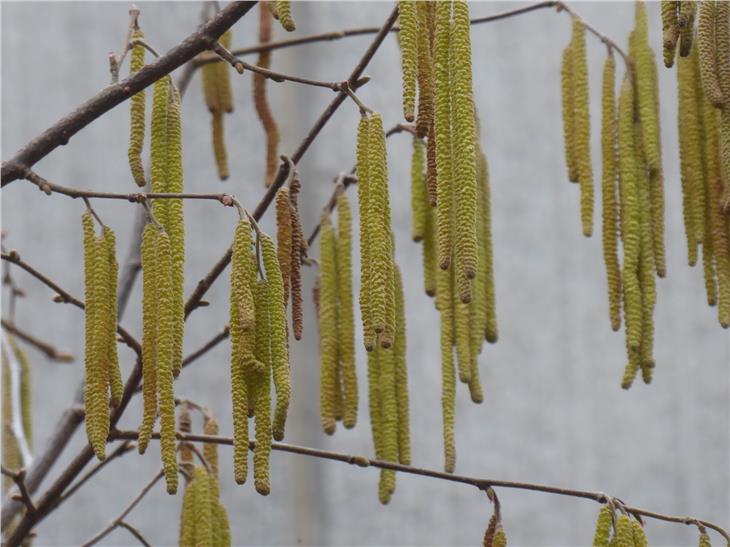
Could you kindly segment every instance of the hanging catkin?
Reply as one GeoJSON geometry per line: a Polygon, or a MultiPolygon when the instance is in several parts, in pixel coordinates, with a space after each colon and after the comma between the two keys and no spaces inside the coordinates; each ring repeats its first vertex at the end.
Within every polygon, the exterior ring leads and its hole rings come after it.
{"type": "Polygon", "coordinates": [[[679,2],[674,0],[661,0],[661,9],[663,36],[663,53],[664,63],[667,68],[673,67],[676,51],[676,47],[680,32],[678,21],[678,12],[679,2]]]}
{"type": "MultiPolygon", "coordinates": [[[[266,133],[266,170],[265,175],[266,187],[270,186],[276,176],[278,164],[278,149],[280,137],[277,125],[270,107],[266,93],[266,79],[261,73],[254,73],[252,78],[254,103],[258,116],[266,133]]],[[[272,30],[270,8],[271,2],[260,2],[259,34],[259,44],[265,44],[271,41],[272,30]]],[[[259,67],[269,69],[271,64],[271,50],[260,52],[257,63],[259,67]]]]}
{"type": "Polygon", "coordinates": [[[416,6],[417,2],[413,0],[400,0],[398,4],[398,8],[400,29],[398,35],[401,50],[402,64],[403,110],[404,117],[409,123],[414,121],[416,90],[416,76],[418,55],[417,50],[417,38],[418,30],[417,25],[416,6]]]}
{"type": "MultiPolygon", "coordinates": [[[[195,545],[195,522],[196,500],[196,485],[194,479],[194,469],[191,474],[190,480],[187,481],[183,498],[180,520],[179,537],[178,545],[181,547],[195,545]]],[[[192,469],[192,465],[189,467],[192,469]]]]}
{"type": "Polygon", "coordinates": [[[650,171],[654,172],[661,168],[660,158],[661,154],[659,142],[659,123],[656,104],[657,96],[654,89],[653,66],[652,52],[649,46],[647,13],[645,3],[638,0],[635,4],[635,27],[634,31],[635,45],[635,72],[637,84],[637,101],[646,158],[650,171]]]}
{"type": "Polygon", "coordinates": [[[442,375],[442,405],[445,472],[453,472],[456,458],[454,438],[455,396],[455,372],[452,349],[454,333],[454,317],[451,276],[451,271],[438,270],[436,275],[437,285],[436,302],[441,316],[440,331],[440,340],[442,375]]]}
{"type": "Polygon", "coordinates": [[[142,304],[143,318],[142,361],[143,383],[143,414],[142,423],[139,429],[138,448],[141,455],[145,452],[150,439],[157,413],[157,392],[156,335],[158,319],[158,300],[156,288],[157,276],[156,272],[157,266],[157,247],[158,229],[152,223],[148,223],[144,228],[141,247],[141,259],[143,286],[143,297],[142,304]]]}
{"type": "Polygon", "coordinates": [[[698,2],[691,0],[682,0],[676,3],[679,5],[678,16],[678,24],[680,28],[680,39],[679,56],[686,57],[690,55],[692,47],[694,31],[694,21],[696,13],[696,9],[698,2]]]}
{"type": "MultiPolygon", "coordinates": [[[[142,187],[146,185],[144,170],[141,155],[144,143],[145,129],[145,102],[146,96],[144,88],[131,97],[130,102],[130,141],[128,149],[128,160],[133,179],[138,186],[142,187]]],[[[130,76],[141,70],[144,66],[145,49],[142,45],[138,44],[132,47],[130,58],[130,76]]],[[[131,35],[131,40],[140,40],[144,38],[143,32],[136,28],[131,35]]]]}
{"type": "MultiPolygon", "coordinates": [[[[651,206],[651,219],[653,239],[653,251],[656,275],[661,278],[666,278],[665,224],[665,213],[664,178],[661,150],[661,131],[657,132],[657,142],[659,154],[659,164],[657,169],[650,172],[650,183],[649,190],[651,206]]],[[[660,119],[658,78],[658,69],[654,52],[650,50],[651,60],[652,87],[654,95],[653,103],[655,110],[654,117],[658,120],[660,119]]]]}
{"type": "Polygon", "coordinates": [[[633,532],[630,518],[625,514],[620,514],[617,520],[615,530],[615,537],[618,546],[623,547],[624,545],[629,546],[634,546],[633,536],[633,532]]]}
{"type": "Polygon", "coordinates": [[[703,530],[700,534],[699,538],[698,547],[711,547],[711,542],[709,536],[705,530],[703,530]]]}
{"type": "MultiPolygon", "coordinates": [[[[226,113],[230,113],[234,111],[233,95],[230,80],[230,71],[231,67],[229,62],[221,61],[213,64],[217,71],[217,88],[220,104],[220,109],[226,113]]],[[[227,49],[231,48],[232,34],[230,28],[220,36],[219,41],[220,45],[227,49]]]]}
{"type": "MultiPolygon", "coordinates": [[[[32,450],[33,440],[32,413],[32,398],[31,367],[27,355],[20,346],[17,341],[13,336],[6,333],[10,349],[18,364],[20,369],[20,383],[19,390],[21,421],[22,428],[28,448],[32,450]]],[[[18,465],[9,468],[16,469],[22,466],[18,465]]],[[[6,400],[10,402],[11,398],[9,394],[6,400]]],[[[3,385],[10,386],[9,382],[3,385]]]]}
{"type": "MultiPolygon", "coordinates": [[[[224,135],[223,113],[234,111],[233,96],[230,83],[230,66],[223,60],[204,64],[202,68],[202,78],[204,95],[206,104],[212,116],[211,121],[213,151],[220,180],[226,180],[229,175],[224,135]]],[[[231,34],[229,29],[219,39],[221,45],[226,48],[230,48],[231,34]]]]}
{"type": "Polygon", "coordinates": [[[194,545],[199,546],[212,546],[213,528],[212,503],[212,499],[208,474],[204,468],[198,466],[195,468],[193,477],[195,506],[194,511],[194,518],[195,540],[194,545]]]}
{"type": "Polygon", "coordinates": [[[357,420],[358,394],[354,342],[355,336],[353,302],[352,275],[352,225],[350,204],[344,190],[338,193],[336,203],[338,216],[338,236],[336,250],[337,280],[337,332],[338,352],[342,377],[343,404],[344,408],[343,423],[346,428],[351,428],[355,426],[357,420]]]}
{"type": "Polygon", "coordinates": [[[494,536],[493,547],[507,547],[507,539],[506,534],[501,524],[499,524],[494,536]]]}
{"type": "MultiPolygon", "coordinates": [[[[269,280],[259,280],[254,289],[255,307],[256,305],[255,361],[244,362],[244,374],[249,380],[249,386],[253,386],[253,394],[255,409],[255,434],[256,442],[254,452],[254,481],[257,492],[262,495],[268,495],[270,491],[270,478],[269,461],[270,457],[272,432],[271,423],[271,380],[275,340],[271,335],[274,325],[272,314],[274,301],[274,292],[270,290],[269,280]]],[[[276,260],[270,256],[269,260],[276,260]]]]}
{"type": "Polygon", "coordinates": [[[336,425],[335,412],[335,406],[336,372],[338,360],[337,327],[337,282],[336,241],[334,229],[328,217],[324,217],[321,224],[320,247],[320,288],[319,311],[320,339],[320,417],[323,430],[328,434],[334,433],[336,425]]]}
{"type": "Polygon", "coordinates": [[[710,198],[710,185],[715,178],[720,177],[717,153],[717,117],[715,109],[704,96],[696,81],[697,96],[701,116],[703,137],[702,141],[705,206],[704,215],[704,238],[702,244],[704,276],[708,305],[713,306],[717,304],[716,265],[713,248],[713,233],[712,226],[713,222],[712,205],[710,198]]]}
{"type": "Polygon", "coordinates": [[[612,522],[613,514],[611,508],[607,505],[603,505],[600,511],[597,519],[593,542],[593,547],[607,547],[608,545],[612,522]]]}
{"type": "Polygon", "coordinates": [[[573,19],[573,34],[571,44],[571,51],[573,75],[573,142],[575,150],[575,160],[580,186],[580,198],[581,218],[583,234],[587,237],[592,236],[593,200],[593,177],[590,150],[590,122],[588,76],[588,69],[585,42],[585,27],[579,19],[573,19]]]}
{"type": "Polygon", "coordinates": [[[647,539],[642,525],[638,520],[632,519],[631,524],[633,540],[634,547],[648,547],[647,539]]]}
{"type": "Polygon", "coordinates": [[[395,270],[395,279],[396,317],[397,331],[394,342],[393,348],[395,371],[395,386],[398,421],[398,460],[400,464],[410,465],[411,461],[410,430],[408,386],[408,378],[406,356],[407,343],[405,315],[405,308],[402,279],[400,270],[396,265],[395,270]]]}
{"type": "Polygon", "coordinates": [[[279,20],[282,26],[286,31],[291,32],[295,30],[295,22],[291,13],[291,2],[287,0],[274,0],[272,14],[275,18],[279,20]]]}
{"type": "Polygon", "coordinates": [[[252,253],[251,225],[245,218],[240,220],[236,228],[232,250],[230,288],[230,318],[231,360],[230,367],[232,396],[234,452],[233,456],[235,481],[239,484],[246,482],[248,465],[248,416],[249,398],[253,399],[254,393],[249,393],[242,369],[246,363],[254,359],[254,352],[256,322],[254,298],[252,287],[255,283],[256,267],[252,253]]]}
{"type": "Polygon", "coordinates": [[[480,146],[477,146],[477,157],[478,181],[481,192],[481,214],[482,219],[480,253],[480,261],[483,257],[485,296],[485,302],[483,335],[488,343],[496,343],[498,339],[498,327],[496,313],[496,294],[494,278],[491,217],[491,200],[489,182],[489,174],[487,158],[480,146]]]}
{"type": "Polygon", "coordinates": [[[284,186],[277,191],[275,201],[277,236],[277,256],[283,281],[284,291],[284,303],[287,304],[290,292],[292,263],[293,259],[292,254],[292,231],[291,208],[289,189],[284,186]]]}
{"type": "Polygon", "coordinates": [[[615,94],[615,60],[612,52],[606,59],[603,70],[602,97],[602,177],[603,254],[607,275],[609,314],[612,329],[616,331],[620,328],[621,300],[621,281],[617,249],[617,229],[618,215],[616,203],[617,169],[617,136],[615,94]]]}
{"type": "Polygon", "coordinates": [[[411,161],[411,197],[412,219],[412,237],[413,241],[418,242],[422,241],[425,236],[426,213],[430,207],[427,201],[425,175],[424,146],[422,141],[415,137],[413,139],[413,149],[411,161]]]}
{"type": "MultiPolygon", "coordinates": [[[[8,352],[12,349],[2,345],[2,449],[2,463],[6,468],[15,470],[23,467],[22,456],[19,449],[18,442],[13,432],[12,388],[10,366],[8,352]]],[[[14,483],[12,478],[5,476],[3,479],[3,484],[2,489],[4,494],[10,489],[14,483]]]]}
{"type": "Polygon", "coordinates": [[[110,228],[105,226],[102,233],[102,252],[106,261],[107,272],[103,289],[105,333],[104,338],[107,349],[105,363],[108,370],[110,394],[112,406],[117,407],[122,399],[124,388],[119,363],[116,340],[118,310],[117,305],[117,288],[118,266],[116,258],[116,239],[114,233],[110,228]]]}
{"type": "MultiPolygon", "coordinates": [[[[378,390],[380,401],[380,431],[382,447],[382,459],[393,462],[398,462],[398,411],[396,395],[395,358],[394,349],[385,349],[381,348],[376,349],[379,354],[379,369],[378,390]]],[[[382,504],[388,504],[395,489],[395,470],[381,469],[379,488],[379,499],[382,504]]]]}
{"type": "Polygon", "coordinates": [[[564,48],[562,53],[561,68],[561,95],[563,128],[564,146],[566,162],[568,173],[568,179],[572,182],[579,182],[579,175],[576,157],[575,141],[574,108],[575,101],[574,94],[574,79],[572,39],[570,43],[564,48]]]}
{"type": "Polygon", "coordinates": [[[418,95],[418,111],[416,121],[416,134],[421,139],[427,136],[433,124],[434,94],[434,84],[433,75],[434,71],[432,46],[434,30],[435,2],[415,2],[418,30],[417,39],[417,73],[418,95]]]}
{"type": "Polygon", "coordinates": [[[303,332],[303,310],[301,271],[302,258],[306,256],[307,250],[307,243],[304,238],[300,218],[298,203],[298,197],[301,187],[301,182],[298,173],[295,173],[290,184],[291,213],[292,233],[291,258],[291,297],[292,323],[294,336],[296,340],[301,340],[303,332]]]}
{"type": "Polygon", "coordinates": [[[424,281],[424,288],[427,295],[433,297],[436,293],[436,284],[437,256],[435,226],[435,211],[428,205],[425,212],[425,224],[423,244],[423,259],[424,281]]]}
{"type": "Polygon", "coordinates": [[[716,38],[717,8],[719,4],[713,0],[701,1],[698,28],[698,34],[699,62],[702,86],[705,94],[711,103],[718,108],[722,108],[727,100],[720,85],[716,38]]]}

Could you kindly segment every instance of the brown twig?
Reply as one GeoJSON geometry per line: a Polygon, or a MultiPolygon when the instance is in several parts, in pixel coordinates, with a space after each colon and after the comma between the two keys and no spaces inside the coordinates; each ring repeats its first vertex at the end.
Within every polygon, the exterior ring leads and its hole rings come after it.
{"type": "Polygon", "coordinates": [[[0,466],[0,470],[2,474],[11,478],[17,486],[19,493],[19,498],[25,506],[28,513],[33,514],[36,512],[36,508],[29,494],[26,483],[26,470],[22,468],[16,471],[8,469],[4,466],[0,466]]]}
{"type": "MultiPolygon", "coordinates": [[[[485,491],[495,487],[533,491],[556,495],[588,499],[604,504],[617,499],[602,492],[573,489],[533,483],[474,477],[454,474],[370,458],[284,443],[272,442],[270,447],[274,450],[343,462],[360,467],[372,467],[470,485],[485,491]]],[[[626,511],[638,515],[659,520],[693,525],[699,523],[716,531],[730,542],[730,536],[725,529],[713,523],[692,517],[667,515],[622,504],[626,511]]],[[[224,436],[177,433],[178,439],[190,442],[212,443],[224,445],[233,445],[233,438],[224,436]]],[[[111,439],[136,439],[139,433],[135,431],[121,431],[117,430],[110,433],[111,439]]],[[[254,450],[255,442],[249,440],[249,449],[254,450]]],[[[159,439],[159,433],[153,433],[152,438],[159,439]]]]}
{"type": "Polygon", "coordinates": [[[136,528],[131,525],[125,521],[120,521],[118,525],[120,527],[127,529],[143,546],[147,547],[151,547],[151,546],[136,528]]]}
{"type": "Polygon", "coordinates": [[[33,336],[20,329],[12,322],[2,319],[0,322],[3,328],[25,342],[31,345],[46,355],[50,359],[54,361],[65,363],[73,362],[74,356],[68,353],[59,350],[52,345],[33,336]]]}

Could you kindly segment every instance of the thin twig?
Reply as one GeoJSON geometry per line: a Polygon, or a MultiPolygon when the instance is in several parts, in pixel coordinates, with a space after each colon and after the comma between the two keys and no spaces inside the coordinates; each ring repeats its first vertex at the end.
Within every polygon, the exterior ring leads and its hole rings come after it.
{"type": "Polygon", "coordinates": [[[57,349],[52,345],[37,338],[20,329],[12,322],[2,319],[0,322],[3,328],[25,342],[31,345],[46,355],[51,360],[63,363],[68,363],[73,362],[75,356],[57,349]]]}
{"type": "Polygon", "coordinates": [[[83,543],[81,547],[90,547],[102,539],[111,532],[123,522],[125,518],[163,476],[165,471],[160,470],[142,489],[122,512],[122,513],[97,534],[89,540],[83,543]]]}
{"type": "MultiPolygon", "coordinates": [[[[470,485],[485,491],[491,487],[526,490],[564,496],[588,499],[604,504],[617,499],[602,492],[573,489],[533,483],[474,477],[454,474],[381,460],[284,443],[272,442],[270,447],[274,450],[309,456],[317,458],[339,461],[360,467],[373,467],[470,485]]],[[[718,532],[729,542],[730,536],[725,529],[713,523],[692,517],[667,515],[623,504],[627,512],[659,520],[689,524],[699,523],[718,532]]],[[[233,438],[224,436],[195,434],[186,434],[177,432],[177,438],[183,441],[233,445],[233,438]]],[[[123,431],[115,430],[110,433],[111,439],[137,439],[138,431],[123,431]]],[[[255,441],[249,441],[249,449],[253,451],[255,447],[255,441]]],[[[152,439],[159,439],[160,434],[156,432],[152,434],[152,439]]]]}
{"type": "Polygon", "coordinates": [[[25,506],[28,512],[32,514],[36,512],[36,508],[32,500],[28,491],[25,478],[26,478],[26,470],[22,468],[16,471],[8,469],[3,464],[0,469],[3,475],[10,477],[14,482],[18,489],[20,499],[25,506]]]}
{"type": "Polygon", "coordinates": [[[138,530],[125,521],[120,521],[118,526],[127,529],[143,546],[147,547],[151,547],[150,543],[148,543],[138,530]]]}

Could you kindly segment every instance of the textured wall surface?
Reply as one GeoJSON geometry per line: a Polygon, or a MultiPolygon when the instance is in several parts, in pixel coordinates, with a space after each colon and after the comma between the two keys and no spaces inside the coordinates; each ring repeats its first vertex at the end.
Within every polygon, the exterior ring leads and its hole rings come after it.
{"type": "MultiPolygon", "coordinates": [[[[456,426],[458,473],[603,490],[632,504],[668,513],[697,515],[728,526],[730,479],[730,390],[729,386],[730,336],[718,326],[715,310],[706,307],[701,271],[687,267],[678,176],[675,71],[660,67],[662,136],[666,177],[668,278],[658,281],[655,382],[649,387],[638,382],[628,393],[618,387],[624,364],[624,335],[610,331],[599,235],[587,240],[580,233],[577,187],[566,182],[559,94],[559,57],[571,30],[568,16],[544,10],[473,28],[474,86],[491,174],[499,343],[485,348],[480,360],[487,400],[473,406],[463,385],[459,385],[456,426]]],[[[272,494],[265,498],[233,483],[228,449],[221,448],[223,493],[236,545],[473,545],[479,542],[491,510],[483,493],[462,485],[399,474],[396,494],[388,508],[377,504],[377,471],[274,452],[272,456],[272,494]]],[[[126,30],[127,3],[2,3],[2,155],[3,159],[109,82],[107,53],[120,47],[126,30]]],[[[422,290],[420,247],[409,240],[409,138],[400,134],[388,142],[393,222],[405,281],[414,465],[440,469],[442,465],[438,315],[422,290]]],[[[250,73],[234,79],[237,112],[225,119],[232,178],[221,184],[215,176],[207,115],[197,75],[183,101],[186,190],[193,192],[228,191],[252,209],[263,193],[263,134],[252,106],[250,73]]],[[[75,295],[83,295],[80,217],[84,203],[61,196],[48,197],[27,183],[18,180],[2,191],[2,223],[8,245],[75,295]]],[[[79,545],[115,516],[159,467],[156,445],[143,457],[131,454],[108,468],[38,527],[36,545],[79,545]]],[[[94,123],[35,166],[41,175],[63,185],[121,192],[134,190],[126,162],[128,111],[124,104],[94,123]]],[[[500,489],[505,527],[512,545],[586,545],[599,507],[589,501],[500,489]]],[[[372,453],[365,396],[361,398],[358,428],[326,437],[319,429],[317,336],[308,297],[304,342],[292,344],[293,399],[286,441],[351,453],[372,453]]],[[[344,103],[301,163],[305,232],[311,230],[330,191],[333,176],[353,165],[357,108],[344,103]]],[[[17,323],[80,357],[83,353],[83,316],[75,307],[52,304],[50,291],[19,271],[15,277],[30,296],[19,304],[17,323]]],[[[211,202],[187,202],[187,294],[231,243],[236,213],[211,202]]],[[[274,52],[273,69],[325,80],[344,79],[369,43],[368,36],[274,52]]],[[[82,377],[81,360],[69,366],[50,363],[33,350],[36,445],[41,448],[82,377]]],[[[228,344],[222,344],[182,374],[175,393],[209,406],[221,419],[221,434],[230,434],[228,344]]],[[[291,152],[333,95],[330,91],[287,83],[268,85],[282,135],[281,152],[291,152]]],[[[392,3],[327,3],[295,3],[297,35],[367,25],[380,25],[392,8],[392,3]]],[[[395,38],[389,37],[366,71],[373,79],[359,94],[368,105],[382,112],[387,127],[401,121],[399,55],[395,38]]],[[[197,27],[201,3],[142,3],[141,23],[151,45],[164,52],[197,27]]],[[[155,546],[176,543],[181,495],[171,499],[160,486],[128,517],[155,546]]],[[[195,311],[187,325],[185,351],[197,349],[227,321],[227,271],[206,296],[212,306],[195,311]]],[[[605,33],[624,45],[634,19],[631,3],[576,3],[576,9],[605,33]]],[[[606,48],[589,35],[593,161],[599,174],[600,69],[606,48]]],[[[97,200],[94,207],[118,234],[120,261],[131,237],[132,204],[97,200]]],[[[653,545],[687,545],[697,541],[694,528],[651,521],[646,529],[653,545]]],[[[252,12],[233,28],[233,46],[255,44],[257,16],[252,12]]],[[[133,334],[140,335],[139,283],[122,322],[133,334]]],[[[86,440],[80,428],[51,475],[58,473],[86,440]]],[[[659,47],[661,27],[657,3],[649,6],[652,46],[659,47]]],[[[497,13],[516,4],[474,3],[473,16],[497,13]]],[[[141,401],[134,401],[121,426],[138,427],[141,401]]],[[[122,530],[107,537],[105,545],[129,545],[133,539],[122,530]]],[[[365,355],[358,345],[360,392],[365,393],[365,355]]],[[[131,371],[133,353],[121,348],[123,373],[131,371]]],[[[309,295],[314,273],[305,272],[305,289],[309,295]]],[[[261,225],[272,232],[269,214],[261,225]]]]}

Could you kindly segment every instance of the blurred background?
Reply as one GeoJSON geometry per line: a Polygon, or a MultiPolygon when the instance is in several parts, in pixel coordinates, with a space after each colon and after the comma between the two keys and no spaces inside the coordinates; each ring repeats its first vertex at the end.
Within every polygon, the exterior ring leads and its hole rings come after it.
{"type": "MultiPolygon", "coordinates": [[[[457,473],[605,491],[633,505],[673,515],[694,515],[727,526],[730,513],[730,338],[706,304],[701,269],[687,267],[678,167],[675,69],[659,68],[666,197],[667,278],[658,281],[655,379],[649,387],[638,381],[629,392],[619,387],[625,361],[624,334],[610,331],[600,232],[600,191],[597,195],[594,238],[581,236],[578,188],[567,181],[563,152],[559,76],[561,50],[570,38],[570,17],[542,10],[472,28],[474,92],[482,123],[482,143],[490,162],[499,343],[485,346],[480,361],[486,397],[482,405],[471,404],[465,385],[457,386],[457,473]]],[[[478,545],[492,509],[484,494],[469,486],[401,474],[390,506],[382,507],[377,500],[378,471],[278,452],[272,453],[272,493],[267,498],[233,482],[229,448],[221,447],[222,491],[236,545],[478,545]]],[[[127,2],[24,3],[2,2],[2,155],[3,159],[109,83],[108,52],[118,51],[127,31],[127,2]]],[[[422,290],[421,247],[410,240],[410,138],[405,133],[388,139],[390,186],[397,256],[405,280],[413,464],[442,469],[438,314],[422,290]]],[[[264,193],[264,135],[251,100],[251,75],[232,76],[237,111],[225,119],[231,177],[224,183],[216,178],[207,113],[198,72],[182,102],[186,191],[234,193],[251,210],[264,193]]],[[[48,197],[26,182],[16,181],[1,193],[5,244],[76,296],[83,296],[81,217],[85,204],[60,195],[48,197]]],[[[36,451],[43,448],[60,414],[70,405],[83,371],[83,314],[72,306],[53,304],[49,289],[16,269],[14,276],[29,296],[18,303],[16,323],[78,357],[72,365],[53,364],[31,348],[36,451]]],[[[305,340],[292,343],[293,397],[286,442],[355,454],[372,455],[366,388],[365,355],[357,333],[357,363],[361,394],[358,427],[326,437],[320,429],[318,414],[318,341],[310,294],[315,272],[305,271],[305,340]]],[[[77,545],[93,535],[120,512],[159,468],[157,444],[144,457],[133,453],[112,464],[38,526],[36,545],[77,545]]],[[[136,191],[127,167],[128,109],[125,103],[99,119],[36,165],[35,171],[57,184],[118,192],[136,191]]],[[[597,503],[518,490],[497,489],[510,545],[553,546],[584,545],[591,541],[597,503]]],[[[310,233],[331,190],[334,175],[353,166],[358,110],[350,100],[339,109],[300,163],[304,231],[310,233]]],[[[214,202],[186,202],[186,295],[230,245],[238,215],[214,202]]],[[[274,51],[272,69],[322,80],[345,79],[373,38],[362,36],[274,51]]],[[[175,385],[176,395],[207,406],[219,417],[222,435],[231,434],[228,368],[229,346],[226,341],[184,371],[175,385]]],[[[282,136],[281,153],[291,153],[332,98],[332,91],[289,83],[268,83],[269,95],[282,136]]],[[[383,24],[393,2],[295,2],[296,35],[383,24]]],[[[394,34],[390,35],[365,71],[373,80],[358,93],[364,102],[382,113],[387,128],[401,121],[400,57],[394,34]]],[[[140,22],[148,41],[161,53],[176,45],[199,25],[201,2],[142,2],[140,22]]],[[[169,497],[160,483],[128,518],[154,546],[176,544],[182,495],[169,497]]],[[[212,304],[195,312],[186,325],[185,353],[198,349],[227,323],[227,270],[205,297],[212,304]]],[[[577,13],[623,46],[633,25],[633,3],[573,2],[577,13]]],[[[600,73],[606,47],[589,34],[593,164],[600,182],[600,73]]],[[[134,206],[122,201],[95,200],[94,207],[117,234],[119,261],[123,260],[132,234],[134,206]]],[[[646,529],[652,545],[696,544],[696,528],[650,520],[646,529]]],[[[258,7],[233,27],[233,48],[257,43],[258,7]]],[[[136,285],[122,322],[134,335],[141,335],[140,283],[136,285]]],[[[661,26],[658,2],[648,4],[651,43],[661,60],[661,26]]],[[[86,441],[81,427],[49,476],[54,478],[86,441]]],[[[471,16],[489,15],[522,5],[502,2],[474,2],[471,16]]],[[[141,400],[134,400],[119,427],[139,426],[141,400]]],[[[134,539],[121,528],[105,539],[103,545],[130,545],[134,539]]],[[[123,373],[127,376],[135,362],[131,350],[119,345],[123,373]]],[[[261,224],[271,234],[274,230],[271,214],[261,224]]],[[[275,23],[274,40],[287,37],[275,23]]],[[[359,285],[356,256],[355,291],[359,285]]]]}

